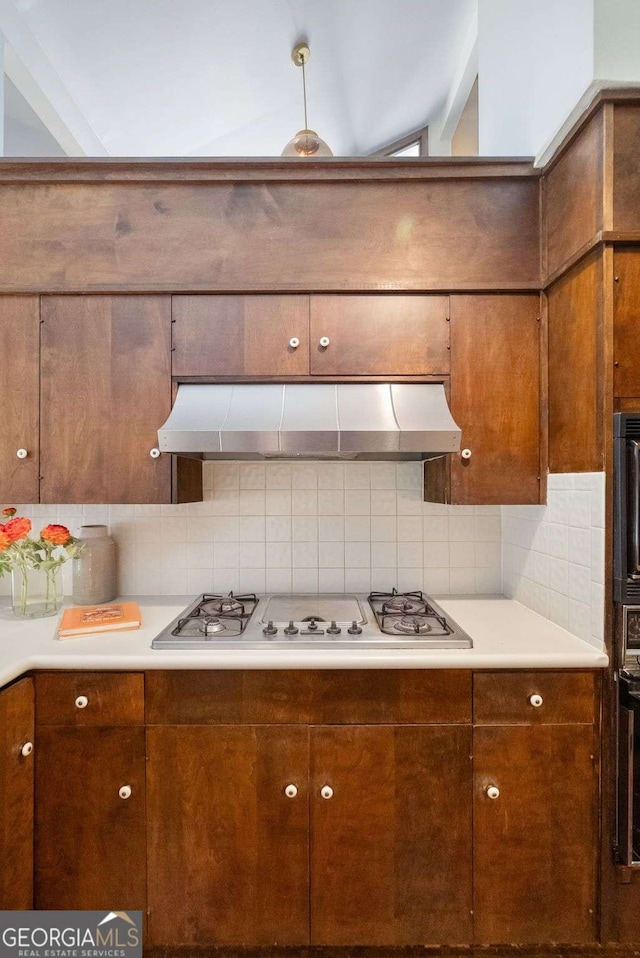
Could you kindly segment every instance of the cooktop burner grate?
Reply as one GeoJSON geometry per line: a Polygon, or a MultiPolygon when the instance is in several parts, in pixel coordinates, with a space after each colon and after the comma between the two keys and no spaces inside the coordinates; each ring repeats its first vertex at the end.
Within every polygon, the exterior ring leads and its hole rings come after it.
{"type": "Polygon", "coordinates": [[[453,631],[442,614],[435,610],[421,591],[398,593],[394,588],[390,593],[374,592],[369,595],[368,599],[382,633],[435,637],[452,635],[453,631]]]}
{"type": "Polygon", "coordinates": [[[195,637],[206,640],[240,635],[245,629],[257,604],[258,600],[256,594],[245,594],[236,596],[231,592],[227,595],[205,594],[188,610],[186,615],[180,618],[171,632],[172,636],[195,637]]]}

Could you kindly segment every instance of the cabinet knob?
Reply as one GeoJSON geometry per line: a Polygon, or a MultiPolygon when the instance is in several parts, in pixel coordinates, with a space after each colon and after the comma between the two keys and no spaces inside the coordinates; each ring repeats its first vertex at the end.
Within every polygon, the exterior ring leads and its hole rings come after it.
{"type": "Polygon", "coordinates": [[[494,800],[498,799],[500,795],[500,791],[498,787],[494,785],[491,785],[486,788],[486,794],[489,799],[494,800]]]}
{"type": "Polygon", "coordinates": [[[284,788],[285,795],[289,798],[295,798],[298,793],[298,787],[294,784],[289,784],[284,788]]]}
{"type": "Polygon", "coordinates": [[[543,698],[540,694],[532,694],[529,698],[529,704],[534,708],[540,708],[543,704],[543,698]]]}
{"type": "Polygon", "coordinates": [[[160,457],[161,453],[159,449],[160,448],[155,447],[150,450],[149,454],[152,459],[156,459],[160,457]]]}
{"type": "Polygon", "coordinates": [[[300,344],[300,340],[296,337],[292,337],[289,341],[289,347],[292,349],[297,349],[300,344]]]}
{"type": "Polygon", "coordinates": [[[469,460],[470,459],[472,455],[472,451],[470,449],[466,448],[461,451],[461,458],[465,460],[469,460]]]}
{"type": "Polygon", "coordinates": [[[20,752],[23,757],[28,757],[33,751],[34,746],[32,742],[28,741],[21,747],[20,752]]]}
{"type": "Polygon", "coordinates": [[[321,797],[326,800],[331,799],[334,793],[332,787],[328,785],[326,785],[321,788],[320,793],[321,797]]]}
{"type": "Polygon", "coordinates": [[[327,348],[330,344],[330,338],[326,336],[322,336],[319,340],[319,345],[323,348],[327,348]]]}
{"type": "Polygon", "coordinates": [[[28,450],[24,448],[20,448],[16,451],[16,455],[18,459],[23,459],[27,458],[28,454],[28,450]]]}
{"type": "Polygon", "coordinates": [[[83,695],[79,695],[75,700],[75,706],[79,709],[83,709],[87,707],[89,701],[87,696],[83,695]]]}
{"type": "Polygon", "coordinates": [[[128,799],[132,795],[132,790],[130,786],[125,785],[120,788],[118,793],[120,798],[124,800],[128,799]]]}

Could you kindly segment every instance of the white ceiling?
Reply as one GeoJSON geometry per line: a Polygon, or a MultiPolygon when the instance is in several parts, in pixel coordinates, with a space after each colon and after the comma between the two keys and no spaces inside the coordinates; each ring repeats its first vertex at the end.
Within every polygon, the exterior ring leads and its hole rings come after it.
{"type": "Polygon", "coordinates": [[[309,124],[327,140],[336,155],[361,155],[431,121],[441,112],[459,69],[477,0],[0,0],[0,28],[19,54],[43,55],[50,72],[40,69],[44,97],[48,82],[66,97],[94,135],[97,151],[114,156],[279,155],[285,143],[303,126],[301,76],[289,57],[294,43],[306,38],[313,54],[307,69],[309,124]]]}

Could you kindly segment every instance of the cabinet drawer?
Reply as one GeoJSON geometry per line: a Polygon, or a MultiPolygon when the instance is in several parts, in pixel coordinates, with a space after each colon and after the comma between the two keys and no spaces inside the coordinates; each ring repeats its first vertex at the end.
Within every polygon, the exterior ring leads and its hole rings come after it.
{"type": "Polygon", "coordinates": [[[597,685],[595,672],[545,672],[512,672],[475,673],[474,678],[474,724],[479,725],[589,724],[595,722],[597,685]]]}
{"type": "Polygon", "coordinates": [[[471,720],[471,672],[464,670],[246,670],[149,671],[146,675],[147,724],[155,725],[307,724],[311,725],[378,724],[469,724],[471,720]]]}
{"type": "Polygon", "coordinates": [[[36,725],[93,726],[127,726],[144,724],[144,676],[139,673],[74,672],[70,673],[44,673],[36,675],[36,725]]]}

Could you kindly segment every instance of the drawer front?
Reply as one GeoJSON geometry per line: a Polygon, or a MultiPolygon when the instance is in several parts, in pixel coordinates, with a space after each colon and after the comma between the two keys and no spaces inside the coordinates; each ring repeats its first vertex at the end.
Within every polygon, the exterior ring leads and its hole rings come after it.
{"type": "Polygon", "coordinates": [[[157,671],[146,672],[147,723],[151,725],[203,724],[297,724],[328,725],[351,724],[438,724],[471,722],[471,672],[464,670],[340,670],[157,671]]]}
{"type": "Polygon", "coordinates": [[[127,726],[144,724],[144,675],[140,673],[75,672],[71,673],[43,673],[36,675],[36,725],[88,726],[127,726]]]}
{"type": "Polygon", "coordinates": [[[475,673],[474,678],[474,724],[479,725],[589,724],[595,721],[597,714],[597,678],[594,672],[554,672],[538,671],[508,672],[501,671],[490,673],[475,673]]]}

